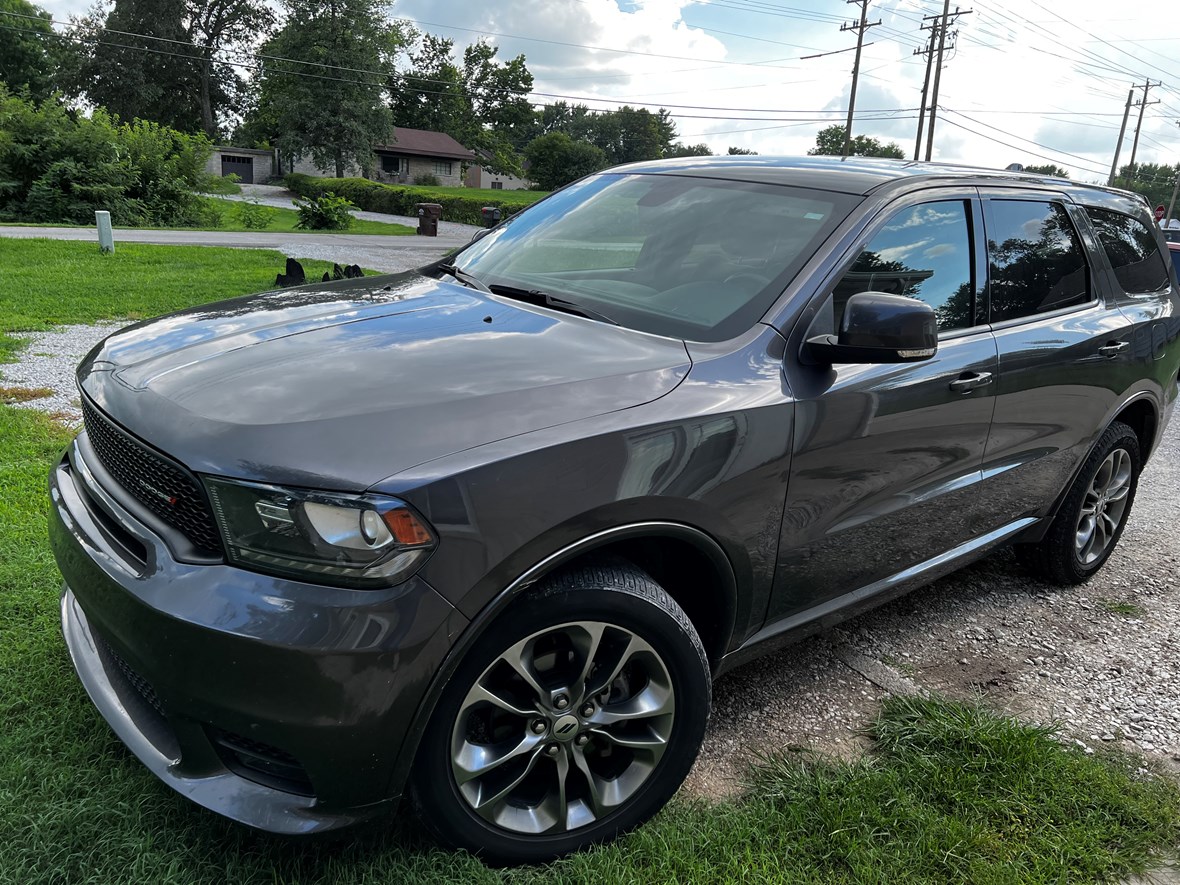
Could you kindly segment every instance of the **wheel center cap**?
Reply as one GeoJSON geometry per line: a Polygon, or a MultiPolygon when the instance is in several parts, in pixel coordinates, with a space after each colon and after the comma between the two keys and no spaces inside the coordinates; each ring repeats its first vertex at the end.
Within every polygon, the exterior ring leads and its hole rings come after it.
{"type": "Polygon", "coordinates": [[[571,740],[579,731],[579,721],[577,717],[571,714],[565,714],[555,721],[552,727],[552,733],[558,740],[565,741],[571,740]]]}

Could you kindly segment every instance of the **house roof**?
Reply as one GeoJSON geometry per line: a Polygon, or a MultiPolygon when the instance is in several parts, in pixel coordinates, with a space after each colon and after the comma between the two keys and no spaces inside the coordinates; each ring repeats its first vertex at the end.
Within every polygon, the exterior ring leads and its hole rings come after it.
{"type": "Polygon", "coordinates": [[[375,150],[384,152],[417,156],[439,157],[468,160],[475,158],[474,152],[464,147],[452,137],[444,133],[407,128],[395,127],[394,132],[395,142],[385,145],[378,145],[375,150]]]}

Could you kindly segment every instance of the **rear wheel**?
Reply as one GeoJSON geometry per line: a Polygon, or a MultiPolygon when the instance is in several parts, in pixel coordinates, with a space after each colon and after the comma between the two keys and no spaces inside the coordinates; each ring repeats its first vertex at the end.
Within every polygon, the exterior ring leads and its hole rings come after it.
{"type": "Polygon", "coordinates": [[[613,564],[565,572],[513,606],[478,639],[444,692],[422,742],[412,786],[426,825],[444,841],[502,863],[527,863],[543,861],[613,837],[642,823],[662,807],[687,775],[702,740],[710,702],[710,672],[700,639],[680,607],[644,573],[625,564],[613,564]]]}
{"type": "Polygon", "coordinates": [[[1113,551],[1123,531],[1134,501],[1141,464],[1138,438],[1130,426],[1115,421],[1105,431],[1085,463],[1045,537],[1037,544],[1016,545],[1018,557],[1035,572],[1052,582],[1068,585],[1082,583],[1098,571],[1113,551]]]}

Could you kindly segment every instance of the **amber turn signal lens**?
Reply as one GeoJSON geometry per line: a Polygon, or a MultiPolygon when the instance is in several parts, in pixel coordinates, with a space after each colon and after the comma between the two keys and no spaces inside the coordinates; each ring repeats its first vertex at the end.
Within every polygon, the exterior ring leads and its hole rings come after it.
{"type": "Polygon", "coordinates": [[[420,546],[433,543],[433,537],[430,532],[416,516],[407,509],[398,508],[382,513],[383,519],[399,545],[406,546],[420,546]]]}

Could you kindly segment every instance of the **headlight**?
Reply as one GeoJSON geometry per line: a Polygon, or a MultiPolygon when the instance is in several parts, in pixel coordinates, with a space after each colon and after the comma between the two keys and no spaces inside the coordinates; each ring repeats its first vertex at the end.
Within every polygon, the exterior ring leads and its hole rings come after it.
{"type": "Polygon", "coordinates": [[[432,529],[407,505],[398,499],[374,495],[355,496],[204,478],[230,561],[255,570],[336,584],[367,586],[389,586],[409,577],[437,545],[432,529]]]}

